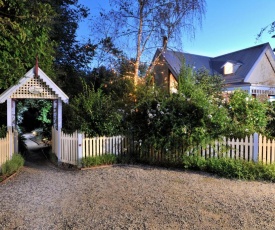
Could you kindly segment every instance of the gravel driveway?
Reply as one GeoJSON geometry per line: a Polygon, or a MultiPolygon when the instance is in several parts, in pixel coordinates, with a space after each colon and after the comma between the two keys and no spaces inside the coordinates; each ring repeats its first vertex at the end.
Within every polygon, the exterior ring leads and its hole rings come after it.
{"type": "Polygon", "coordinates": [[[0,229],[275,229],[275,184],[258,182],[249,182],[216,178],[208,174],[188,172],[141,166],[115,166],[82,171],[71,171],[59,169],[47,162],[29,163],[16,176],[4,183],[0,184],[0,229]]]}

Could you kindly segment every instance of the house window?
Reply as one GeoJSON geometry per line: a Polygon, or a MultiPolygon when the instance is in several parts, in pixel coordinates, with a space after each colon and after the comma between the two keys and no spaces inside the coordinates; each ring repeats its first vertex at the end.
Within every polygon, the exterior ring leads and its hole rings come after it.
{"type": "Polygon", "coordinates": [[[271,102],[275,101],[275,95],[269,95],[268,97],[268,101],[271,102]]]}
{"type": "Polygon", "coordinates": [[[226,63],[224,66],[224,75],[232,74],[233,72],[233,64],[231,63],[226,63]]]}
{"type": "Polygon", "coordinates": [[[170,72],[169,81],[169,87],[170,93],[177,93],[178,89],[178,83],[177,81],[171,73],[170,72]]]}
{"type": "Polygon", "coordinates": [[[223,74],[226,75],[232,74],[236,73],[236,72],[241,65],[241,63],[236,62],[232,61],[228,61],[220,68],[223,68],[223,74]]]}

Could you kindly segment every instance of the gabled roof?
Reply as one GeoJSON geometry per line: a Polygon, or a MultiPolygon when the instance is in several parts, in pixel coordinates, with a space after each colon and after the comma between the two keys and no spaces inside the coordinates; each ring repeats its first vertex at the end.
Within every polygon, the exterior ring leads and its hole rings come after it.
{"type": "Polygon", "coordinates": [[[169,65],[173,75],[177,77],[179,74],[183,63],[184,61],[187,66],[189,66],[198,70],[204,68],[212,73],[210,65],[210,60],[211,58],[209,57],[198,55],[180,52],[174,51],[166,50],[163,52],[163,56],[169,65]]]}
{"type": "Polygon", "coordinates": [[[212,75],[217,74],[223,74],[223,68],[224,64],[228,62],[241,64],[235,73],[225,77],[225,83],[243,83],[250,72],[255,66],[255,65],[260,58],[265,52],[268,49],[272,50],[268,42],[263,44],[241,50],[219,56],[215,57],[210,57],[180,52],[166,50],[163,52],[163,56],[166,61],[168,65],[170,70],[177,79],[184,59],[187,65],[197,70],[204,68],[212,75]]]}
{"type": "MultiPolygon", "coordinates": [[[[34,67],[28,71],[25,75],[25,76],[21,78],[17,84],[11,87],[5,91],[0,95],[0,103],[6,102],[5,101],[9,98],[14,98],[14,94],[21,88],[28,84],[31,80],[35,80],[34,79],[40,83],[45,87],[47,87],[47,90],[51,92],[50,93],[54,95],[55,98],[60,98],[64,103],[68,103],[69,99],[69,97],[51,80],[38,66],[38,75],[39,76],[35,77],[35,67],[34,67]]],[[[41,98],[45,98],[42,95],[41,98]]],[[[30,98],[32,97],[27,97],[30,98]]]]}
{"type": "Polygon", "coordinates": [[[223,55],[217,57],[211,58],[211,65],[215,74],[222,74],[222,71],[221,66],[230,60],[238,63],[242,63],[242,64],[238,69],[235,74],[230,75],[225,78],[225,83],[229,83],[244,82],[244,81],[246,77],[257,61],[261,56],[267,48],[271,48],[268,42],[260,45],[237,51],[223,55]]]}

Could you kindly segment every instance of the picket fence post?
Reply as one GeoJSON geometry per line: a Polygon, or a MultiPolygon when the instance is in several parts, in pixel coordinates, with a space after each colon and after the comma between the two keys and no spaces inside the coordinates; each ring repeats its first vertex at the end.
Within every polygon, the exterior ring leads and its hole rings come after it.
{"type": "Polygon", "coordinates": [[[12,159],[13,151],[14,151],[13,134],[12,127],[8,127],[8,134],[9,138],[8,136],[9,146],[9,160],[12,159]]]}
{"type": "Polygon", "coordinates": [[[78,137],[77,141],[78,145],[78,150],[77,154],[78,160],[78,167],[81,168],[81,160],[83,156],[82,151],[83,153],[83,146],[82,148],[83,139],[83,135],[82,133],[78,133],[78,137]]]}
{"type": "Polygon", "coordinates": [[[259,135],[258,133],[254,133],[253,136],[253,143],[254,141],[253,146],[254,146],[253,151],[253,160],[254,162],[258,162],[259,146],[259,135]]]}
{"type": "Polygon", "coordinates": [[[18,153],[18,131],[16,130],[14,130],[14,153],[18,153]]]}
{"type": "Polygon", "coordinates": [[[57,150],[58,164],[59,165],[62,163],[61,158],[61,141],[62,137],[61,139],[62,132],[60,128],[57,130],[57,150]]]}

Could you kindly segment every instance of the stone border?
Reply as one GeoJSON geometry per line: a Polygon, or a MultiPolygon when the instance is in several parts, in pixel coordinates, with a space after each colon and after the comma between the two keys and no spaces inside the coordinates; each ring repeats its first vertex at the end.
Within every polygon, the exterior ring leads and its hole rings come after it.
{"type": "Polygon", "coordinates": [[[24,167],[25,166],[21,166],[16,172],[9,176],[3,179],[4,180],[0,182],[0,186],[1,185],[7,182],[11,179],[13,179],[24,167]]]}

